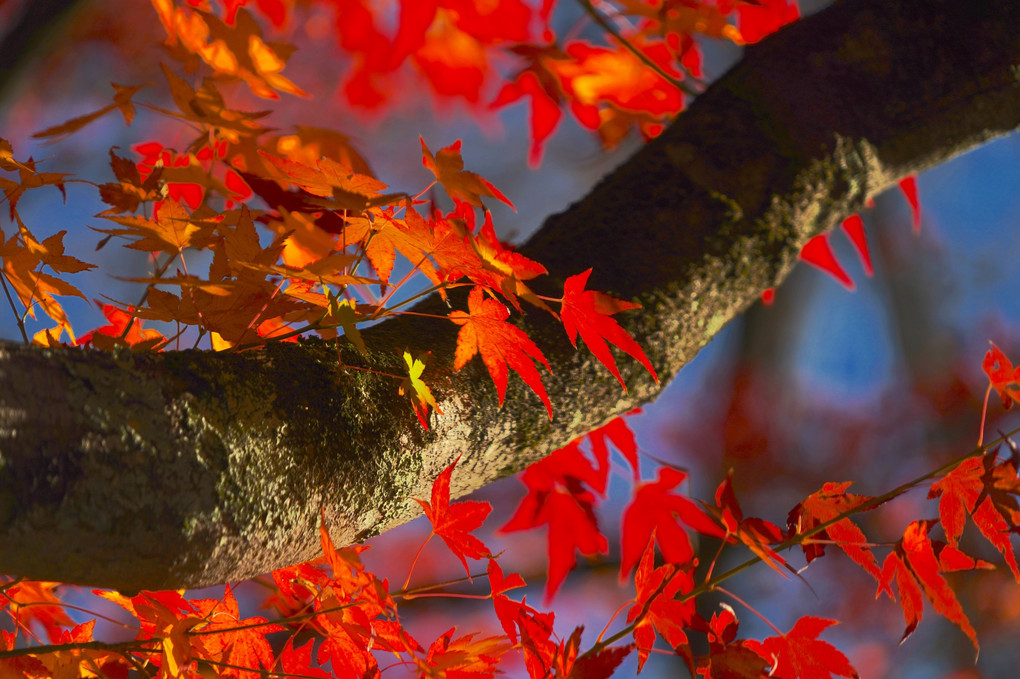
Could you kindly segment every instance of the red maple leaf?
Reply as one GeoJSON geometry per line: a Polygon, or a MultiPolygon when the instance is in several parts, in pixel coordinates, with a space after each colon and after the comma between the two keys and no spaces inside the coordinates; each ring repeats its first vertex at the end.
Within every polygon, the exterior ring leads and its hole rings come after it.
{"type": "Polygon", "coordinates": [[[518,639],[514,623],[520,609],[525,605],[512,600],[503,593],[509,590],[526,586],[525,580],[517,573],[511,573],[508,577],[504,577],[503,571],[495,559],[489,559],[488,574],[495,613],[508,638],[516,645],[518,639]]]}
{"type": "Polygon", "coordinates": [[[561,316],[566,333],[575,347],[578,333],[596,357],[618,380],[626,391],[626,386],[618,370],[606,341],[613,344],[640,362],[658,383],[658,376],[639,344],[610,316],[621,311],[641,307],[637,304],[618,299],[597,291],[584,289],[592,270],[590,269],[582,273],[568,278],[564,285],[561,316]]]}
{"type": "Polygon", "coordinates": [[[852,292],[855,288],[855,284],[834,255],[829,239],[829,233],[826,232],[813,237],[803,246],[799,256],[801,260],[831,275],[847,289],[852,292]]]}
{"type": "Polygon", "coordinates": [[[459,332],[454,364],[455,370],[460,370],[476,353],[480,355],[496,386],[501,406],[505,397],[509,369],[514,369],[544,403],[551,419],[552,409],[549,399],[533,361],[537,361],[551,371],[549,364],[540,350],[528,336],[518,328],[506,322],[510,312],[506,306],[492,298],[485,298],[483,288],[477,286],[472,289],[468,299],[469,313],[457,310],[450,312],[449,317],[454,323],[462,326],[459,332]]]}
{"type": "Polygon", "coordinates": [[[293,645],[294,637],[288,639],[279,659],[283,672],[290,676],[296,676],[300,675],[312,679],[330,679],[331,675],[320,668],[311,666],[311,654],[314,640],[310,639],[303,645],[296,648],[293,645]]]}
{"type": "Polygon", "coordinates": [[[739,30],[745,41],[749,43],[756,42],[787,24],[797,20],[800,16],[799,8],[796,0],[754,0],[754,2],[742,2],[736,3],[739,30]]]}
{"type": "Polygon", "coordinates": [[[984,537],[1001,552],[1019,583],[1020,575],[1010,536],[1018,531],[1020,524],[1020,509],[1016,496],[1020,494],[1020,480],[1017,476],[1016,461],[1006,460],[996,464],[996,455],[986,455],[980,458],[972,458],[963,462],[933,485],[928,495],[929,499],[940,497],[939,508],[940,521],[950,545],[956,547],[964,527],[965,517],[969,515],[984,537]]]}
{"type": "Polygon", "coordinates": [[[794,573],[794,571],[779,554],[768,545],[783,541],[784,536],[782,530],[772,522],[754,517],[744,517],[732,487],[732,470],[717,489],[715,497],[720,519],[731,541],[738,540],[780,574],[786,575],[781,566],[794,573]]]}
{"type": "Polygon", "coordinates": [[[914,233],[917,234],[921,232],[921,208],[919,199],[916,179],[916,175],[911,175],[902,179],[898,184],[906,199],[910,207],[912,216],[912,225],[914,233]]]}
{"type": "MultiPolygon", "coordinates": [[[[788,518],[788,528],[791,534],[800,534],[832,520],[838,516],[871,501],[872,497],[844,493],[852,482],[834,483],[829,481],[819,490],[809,496],[790,511],[788,518]]],[[[867,545],[867,539],[859,527],[847,516],[814,535],[817,541],[805,540],[801,545],[808,563],[824,554],[825,544],[819,541],[827,540],[835,543],[855,562],[877,580],[880,574],[875,557],[867,545]]]]}
{"type": "Polygon", "coordinates": [[[767,638],[761,642],[747,641],[746,644],[764,657],[772,657],[773,667],[768,676],[778,679],[830,679],[835,676],[857,679],[858,675],[844,654],[827,642],[818,639],[820,633],[838,622],[804,615],[799,619],[788,633],[767,638]]]}
{"type": "Polygon", "coordinates": [[[708,637],[710,652],[707,658],[700,661],[697,671],[705,679],[760,679],[767,676],[766,669],[771,661],[761,656],[749,641],[736,639],[738,622],[731,608],[723,604],[722,610],[712,616],[708,626],[708,637]]]}
{"type": "Polygon", "coordinates": [[[1014,367],[1012,363],[998,347],[993,343],[984,358],[982,367],[990,381],[990,389],[994,389],[1000,397],[1004,409],[1010,409],[1015,400],[1020,400],[1020,366],[1014,367]]]}
{"type": "Polygon", "coordinates": [[[725,531],[693,501],[671,491],[686,480],[687,473],[673,468],[664,467],[659,469],[658,480],[637,485],[631,503],[625,510],[622,521],[622,543],[620,573],[621,581],[637,565],[643,551],[654,531],[662,555],[667,562],[678,565],[687,564],[694,556],[692,545],[682,523],[701,533],[721,538],[725,537],[725,531]]]}
{"type": "Polygon", "coordinates": [[[681,570],[674,564],[668,564],[654,569],[654,538],[650,538],[635,574],[636,595],[634,604],[628,612],[627,624],[634,624],[633,636],[639,653],[638,668],[640,672],[650,653],[656,638],[656,631],[674,649],[689,645],[685,629],[696,615],[694,600],[678,601],[676,596],[692,591],[694,584],[690,574],[681,570]]]}
{"type": "Polygon", "coordinates": [[[548,573],[545,598],[547,602],[552,598],[566,576],[576,563],[576,550],[587,556],[608,553],[608,541],[599,529],[594,510],[596,495],[604,492],[608,474],[608,460],[597,460],[597,467],[585,456],[576,440],[544,459],[530,466],[521,476],[521,480],[528,488],[528,492],[509,521],[501,528],[500,532],[512,532],[548,525],[548,573]]]}
{"type": "Polygon", "coordinates": [[[464,501],[450,505],[450,483],[453,470],[459,460],[459,457],[436,478],[433,484],[431,502],[415,499],[422,507],[427,517],[433,526],[433,535],[438,535],[461,561],[470,576],[465,557],[480,559],[490,556],[489,549],[477,538],[469,533],[480,527],[492,508],[488,502],[464,501]]]}
{"type": "Polygon", "coordinates": [[[971,625],[953,591],[941,573],[950,571],[991,567],[991,564],[972,558],[953,546],[931,541],[928,535],[934,522],[927,520],[911,522],[893,551],[887,556],[882,569],[876,597],[884,592],[894,599],[891,584],[895,577],[906,626],[902,639],[906,639],[914,630],[923,617],[923,596],[928,598],[936,612],[957,625],[970,639],[977,653],[978,645],[975,631],[971,625]]]}
{"type": "MultiPolygon", "coordinates": [[[[623,416],[615,418],[601,427],[591,431],[587,436],[597,460],[608,459],[608,450],[607,443],[611,442],[614,446],[623,456],[631,467],[634,481],[638,481],[640,477],[637,442],[634,435],[623,416]]],[[[638,413],[639,409],[629,412],[629,414],[638,413]]]]}
{"type": "Polygon", "coordinates": [[[192,644],[198,639],[203,642],[204,656],[247,670],[235,670],[233,675],[241,679],[256,679],[260,674],[260,667],[270,670],[274,667],[274,654],[265,635],[285,629],[277,624],[271,624],[263,617],[240,618],[237,601],[233,594],[232,588],[228,585],[222,600],[213,602],[210,611],[206,616],[210,623],[201,628],[202,636],[191,636],[192,644]],[[216,630],[223,630],[218,635],[216,630]]]}

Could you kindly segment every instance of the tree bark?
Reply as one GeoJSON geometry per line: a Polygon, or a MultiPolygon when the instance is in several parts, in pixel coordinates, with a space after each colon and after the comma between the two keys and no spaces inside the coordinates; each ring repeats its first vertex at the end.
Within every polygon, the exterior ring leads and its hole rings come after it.
{"type": "Polygon", "coordinates": [[[434,476],[460,454],[452,488],[458,496],[520,469],[601,423],[650,400],[729,321],[785,277],[806,240],[830,228],[902,177],[931,167],[1020,125],[1020,3],[1010,0],[965,3],[957,0],[846,0],[748,49],[743,61],[706,91],[669,129],[600,183],[586,198],[548,220],[521,250],[549,267],[552,295],[565,277],[594,267],[590,286],[641,302],[644,308],[617,317],[642,345],[662,379],[657,385],[636,361],[620,358],[627,393],[585,349],[574,351],[555,319],[533,312],[521,322],[548,357],[553,374],[542,374],[556,415],[551,422],[537,399],[515,376],[502,409],[480,360],[452,372],[457,326],[436,320],[405,316],[367,331],[368,357],[342,349],[343,365],[401,373],[403,350],[433,352],[425,375],[443,411],[422,431],[394,381],[338,364],[336,347],[315,340],[239,354],[196,352],[142,354],[0,344],[0,572],[122,589],[195,587],[245,578],[317,555],[320,508],[338,544],[360,541],[419,515],[411,497],[428,498],[434,476]]]}

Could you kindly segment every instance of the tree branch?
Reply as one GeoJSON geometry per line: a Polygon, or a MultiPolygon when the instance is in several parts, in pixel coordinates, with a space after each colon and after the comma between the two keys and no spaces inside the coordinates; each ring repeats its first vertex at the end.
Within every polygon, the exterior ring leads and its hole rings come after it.
{"type": "MultiPolygon", "coordinates": [[[[345,349],[343,363],[398,373],[403,349],[434,351],[425,374],[445,413],[423,432],[391,380],[339,367],[334,347],[320,342],[276,346],[240,355],[186,352],[153,355],[0,345],[0,571],[38,578],[133,589],[207,585],[250,576],[317,555],[316,527],[321,506],[338,544],[362,540],[417,516],[409,497],[427,497],[433,477],[461,453],[453,490],[460,495],[522,467],[618,414],[654,398],[661,390],[634,360],[621,361],[628,393],[585,351],[575,352],[554,320],[533,312],[524,321],[554,369],[545,381],[557,417],[550,423],[537,398],[514,379],[502,410],[480,361],[451,372],[456,326],[443,321],[405,316],[364,333],[372,352],[366,358],[345,349]]],[[[592,286],[640,301],[644,309],[621,316],[666,383],[719,329],[788,273],[801,246],[907,174],[923,170],[1020,125],[1020,40],[1020,4],[1010,0],[964,3],[953,0],[845,0],[757,45],[667,130],[571,208],[550,218],[522,250],[549,267],[554,282],[593,266],[592,286]]]]}

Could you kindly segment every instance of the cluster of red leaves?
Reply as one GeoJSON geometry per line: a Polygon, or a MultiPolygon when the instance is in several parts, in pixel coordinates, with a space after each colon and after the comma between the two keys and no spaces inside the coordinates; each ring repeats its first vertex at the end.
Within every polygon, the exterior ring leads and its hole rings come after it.
{"type": "Polygon", "coordinates": [[[598,496],[605,492],[610,468],[609,443],[620,450],[636,489],[624,516],[620,582],[630,580],[634,589],[622,627],[608,636],[610,626],[585,650],[580,626],[564,637],[555,632],[555,614],[511,598],[508,593],[527,584],[518,573],[505,574],[488,546],[474,535],[492,508],[487,502],[450,500],[455,460],[434,479],[430,501],[417,499],[433,529],[471,575],[467,560],[487,560],[488,598],[503,634],[489,635],[447,629],[425,648],[402,626],[396,603],[434,588],[391,593],[387,583],[366,570],[359,556],[366,547],[336,549],[323,523],[321,559],[275,571],[265,607],[276,612],[275,619],[242,616],[230,586],[220,598],[184,598],[180,592],[143,592],[131,597],[98,590],[96,595],[119,605],[133,617],[138,633],[131,642],[108,643],[92,639],[94,620],[76,624],[66,615],[54,584],[12,580],[0,587],[18,634],[3,632],[0,644],[0,670],[6,675],[44,679],[78,673],[124,678],[133,669],[175,678],[215,674],[245,678],[265,672],[312,677],[342,676],[379,677],[379,654],[390,654],[422,678],[494,677],[505,654],[516,648],[531,678],[596,679],[608,677],[635,648],[640,672],[661,639],[687,665],[692,677],[749,679],[859,676],[845,655],[819,636],[837,621],[803,615],[789,631],[759,640],[740,638],[736,612],[726,604],[706,618],[697,611],[696,597],[719,588],[726,575],[712,577],[712,563],[705,574],[682,524],[733,545],[740,544],[781,573],[790,567],[777,551],[800,544],[808,563],[825,555],[826,545],[836,545],[878,582],[877,594],[897,592],[909,635],[921,620],[924,599],[977,643],[976,635],[944,574],[992,566],[963,553],[957,546],[968,515],[1017,574],[1015,555],[1007,537],[1020,529],[1018,455],[1001,460],[994,453],[965,458],[934,481],[928,497],[939,500],[939,520],[911,521],[879,567],[867,537],[850,517],[875,508],[928,478],[918,479],[878,498],[846,493],[849,483],[828,483],[791,509],[786,532],[764,519],[744,515],[727,476],[717,489],[714,504],[701,506],[673,491],[687,476],[676,469],[659,468],[656,481],[640,482],[637,446],[624,420],[616,420],[590,434],[590,459],[576,440],[523,474],[528,493],[504,531],[549,525],[547,601],[573,567],[575,549],[592,558],[609,551],[596,519],[598,496]],[[42,629],[51,643],[37,649],[25,642],[42,629]],[[299,645],[294,636],[306,629],[318,637],[299,645]],[[269,636],[289,633],[284,644],[271,645],[269,636]],[[939,524],[948,542],[930,537],[939,524]],[[656,544],[664,562],[656,567],[656,544]]]}
{"type": "MultiPolygon", "coordinates": [[[[611,316],[639,306],[584,287],[591,271],[567,279],[562,299],[539,298],[528,284],[547,270],[499,241],[484,200],[510,201],[483,177],[465,169],[459,141],[434,153],[421,139],[423,163],[456,205],[450,214],[418,213],[422,201],[386,189],[342,135],[315,128],[300,128],[281,136],[260,123],[265,112],[250,113],[230,108],[220,90],[221,82],[242,81],[263,97],[277,90],[294,93],[274,60],[283,47],[263,41],[258,25],[240,3],[228,3],[222,20],[201,2],[179,7],[170,0],[153,0],[174,55],[186,63],[198,58],[213,73],[196,88],[165,66],[164,73],[175,109],[155,109],[199,131],[183,151],[153,141],[136,146],[137,161],[109,152],[114,180],[98,187],[107,208],[97,216],[112,224],[96,230],[105,235],[99,248],[114,238],[149,256],[152,274],[133,280],[146,286],[139,303],[101,304],[110,323],[84,335],[81,341],[103,349],[123,344],[140,350],[178,346],[190,327],[215,350],[242,349],[313,332],[330,341],[342,332],[354,350],[367,352],[358,326],[379,320],[407,302],[396,294],[415,273],[423,274],[429,288],[445,297],[452,287],[470,286],[466,310],[452,309],[447,318],[460,327],[453,369],[460,370],[477,354],[493,378],[501,405],[513,369],[543,401],[551,418],[553,410],[535,363],[550,367],[538,346],[509,320],[511,307],[520,313],[522,300],[559,318],[574,345],[578,334],[623,385],[609,342],[635,358],[655,377],[654,369],[640,347],[611,316]],[[412,266],[400,281],[391,280],[398,252],[412,266]],[[171,335],[142,324],[154,320],[174,329],[171,335]],[[209,272],[198,271],[195,262],[204,251],[209,272]],[[246,205],[260,200],[264,210],[246,205]]],[[[65,330],[75,340],[65,313],[53,295],[82,294],[49,272],[75,272],[91,266],[63,254],[62,233],[38,243],[17,215],[18,200],[26,190],[52,184],[63,190],[65,174],[37,172],[32,160],[17,161],[8,142],[0,142],[0,169],[19,173],[19,180],[0,178],[19,232],[2,246],[4,273],[29,316],[40,306],[58,325],[37,335],[39,343],[56,344],[65,330]]],[[[424,428],[428,426],[429,409],[442,412],[424,377],[424,357],[406,354],[407,373],[393,375],[424,428]]],[[[119,110],[130,122],[138,89],[115,86],[114,104],[38,133],[44,138],[74,133],[109,112],[119,110]]],[[[406,5],[406,31],[444,8],[406,5]]],[[[409,33],[396,41],[411,50],[416,41],[409,33]]]]}
{"type": "MultiPolygon", "coordinates": [[[[855,290],[855,283],[834,255],[830,242],[830,234],[827,232],[814,237],[804,245],[799,255],[801,260],[829,274],[850,291],[855,290]]],[[[846,218],[841,225],[842,230],[857,253],[866,276],[871,277],[874,273],[865,231],[864,222],[858,213],[846,218]]],[[[920,204],[915,176],[909,176],[900,181],[898,185],[908,202],[912,216],[912,223],[915,234],[919,234],[921,226],[920,204]]]]}
{"type": "MultiPolygon", "coordinates": [[[[78,675],[125,677],[132,671],[178,677],[215,674],[245,678],[272,672],[311,677],[380,675],[377,653],[389,653],[424,677],[491,677],[510,648],[519,649],[530,677],[606,678],[636,647],[640,671],[660,638],[701,677],[857,677],[846,657],[818,636],[835,622],[805,615],[787,632],[759,641],[738,638],[738,618],[728,606],[704,619],[694,606],[697,595],[717,588],[712,563],[701,564],[688,530],[743,548],[781,573],[792,569],[778,551],[799,544],[809,564],[835,544],[894,598],[894,582],[909,636],[921,620],[924,599],[978,645],[974,631],[944,573],[990,567],[958,549],[967,515],[1020,579],[1009,535],[1020,530],[1018,461],[987,454],[962,461],[932,484],[928,497],[939,500],[939,520],[912,521],[879,566],[865,532],[850,518],[891,498],[847,494],[848,483],[828,483],[790,511],[786,532],[765,519],[744,516],[728,478],[721,483],[710,506],[678,494],[687,472],[667,467],[642,481],[633,435],[619,419],[554,453],[521,475],[528,492],[502,531],[548,527],[548,602],[576,564],[576,553],[595,559],[610,552],[596,513],[609,481],[611,442],[630,465],[633,496],[622,516],[619,577],[635,586],[623,629],[583,650],[580,626],[564,638],[555,633],[554,617],[506,594],[526,585],[519,573],[504,574],[488,547],[473,534],[491,510],[487,503],[449,501],[454,462],[435,479],[430,500],[417,500],[438,535],[471,575],[467,560],[488,559],[489,598],[504,635],[441,633],[426,649],[401,626],[394,593],[360,563],[361,546],[337,550],[323,526],[321,560],[275,571],[268,604],[278,618],[242,617],[231,587],[219,598],[186,598],[180,592],[97,593],[133,616],[138,633],[130,642],[106,643],[92,639],[94,620],[74,625],[51,583],[10,581],[0,587],[16,633],[0,633],[0,674],[42,678],[78,675]],[[276,654],[266,636],[312,629],[320,638],[297,646],[293,635],[276,654]],[[37,640],[40,628],[52,644],[37,651],[18,637],[37,640]],[[690,636],[704,636],[708,653],[695,654],[690,636]],[[930,537],[939,525],[946,541],[930,537]]],[[[537,364],[550,368],[540,349],[508,318],[525,302],[559,317],[572,344],[578,336],[625,388],[609,344],[632,356],[655,378],[655,370],[641,349],[611,316],[637,305],[587,288],[590,271],[567,278],[561,300],[538,297],[527,284],[546,269],[499,242],[484,200],[511,202],[488,181],[464,168],[459,142],[434,152],[421,140],[423,163],[456,204],[450,214],[418,213],[423,202],[386,190],[342,134],[311,127],[280,135],[259,122],[265,115],[230,108],[219,86],[238,80],[260,97],[304,93],[282,73],[293,46],[267,41],[244,0],[224,0],[222,19],[203,0],[153,0],[172,55],[190,69],[202,63],[211,75],[196,87],[166,68],[165,77],[175,108],[160,112],[200,131],[182,151],[153,142],[136,146],[137,161],[109,153],[114,180],[99,188],[111,227],[97,230],[152,258],[142,303],[103,307],[109,323],[78,340],[102,347],[156,348],[178,339],[141,326],[147,320],[194,327],[218,349],[239,348],[313,331],[330,340],[343,333],[356,350],[366,350],[357,325],[381,319],[404,281],[391,281],[397,252],[443,296],[454,286],[470,286],[466,307],[447,314],[459,330],[454,370],[480,355],[502,401],[513,369],[553,413],[537,364]],[[198,250],[212,254],[207,276],[188,270],[198,250]]],[[[624,28],[606,45],[558,40],[547,24],[554,1],[534,8],[517,0],[498,0],[485,6],[458,0],[399,3],[399,29],[387,35],[375,4],[362,0],[333,0],[338,40],[354,61],[344,88],[353,102],[378,107],[389,95],[388,79],[408,62],[418,67],[437,94],[480,102],[495,48],[514,59],[513,77],[492,101],[495,107],[531,98],[533,161],[567,109],[611,147],[635,126],[649,137],[684,106],[684,90],[701,74],[696,34],[750,43],[798,16],[796,5],[785,0],[736,0],[713,3],[618,0],[613,19],[624,28]]],[[[0,237],[3,280],[12,284],[26,317],[41,308],[57,325],[36,335],[38,343],[55,344],[71,328],[56,296],[82,294],[53,273],[75,273],[91,266],[64,254],[63,232],[39,241],[21,220],[17,204],[27,190],[53,186],[63,192],[68,175],[38,171],[33,159],[17,160],[9,143],[0,139],[0,169],[18,176],[0,180],[17,233],[0,237]]],[[[422,378],[426,363],[405,352],[407,375],[395,375],[424,427],[438,402],[422,378]]],[[[115,86],[112,104],[39,133],[43,138],[67,135],[116,110],[131,124],[138,87],[115,86]]],[[[991,385],[1008,407],[1019,393],[1017,370],[994,345],[984,361],[991,385]]],[[[807,245],[802,257],[853,286],[822,236],[807,245]]],[[[853,216],[842,225],[870,275],[871,265],[861,219],[853,216]]],[[[257,0],[254,7],[278,27],[289,21],[290,2],[257,0]]],[[[900,183],[920,228],[916,182],[900,183]]]]}
{"type": "MultiPolygon", "coordinates": [[[[646,137],[654,136],[685,106],[685,94],[700,88],[701,52],[697,37],[743,43],[755,42],[800,17],[794,0],[728,0],[721,2],[622,0],[584,5],[590,19],[617,27],[602,45],[573,38],[582,24],[565,29],[561,39],[550,21],[558,3],[554,0],[530,3],[519,0],[495,0],[481,4],[464,0],[400,0],[395,7],[366,0],[314,0],[311,4],[330,14],[336,43],[348,59],[341,87],[347,102],[373,111],[403,105],[408,71],[412,70],[438,101],[453,100],[498,109],[527,98],[531,109],[532,163],[539,163],[544,143],[556,129],[566,108],[582,126],[596,132],[606,147],[613,147],[635,127],[646,137]]],[[[290,52],[281,45],[266,41],[241,8],[249,4],[246,0],[224,0],[221,20],[211,13],[206,0],[187,0],[191,8],[173,7],[171,0],[159,0],[157,4],[171,47],[245,81],[259,96],[273,96],[274,90],[301,93],[296,86],[280,74],[290,52]],[[248,42],[225,32],[228,27],[239,32],[248,42]]],[[[261,0],[253,7],[278,27],[287,23],[291,15],[289,4],[278,0],[261,0]]]]}

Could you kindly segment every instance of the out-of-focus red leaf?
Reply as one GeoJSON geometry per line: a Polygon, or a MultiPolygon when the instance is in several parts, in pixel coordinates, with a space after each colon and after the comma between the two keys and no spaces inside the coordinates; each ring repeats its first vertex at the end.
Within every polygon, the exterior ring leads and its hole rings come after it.
{"type": "Polygon", "coordinates": [[[858,213],[846,218],[842,223],[842,228],[857,252],[861,260],[866,275],[869,277],[873,276],[873,267],[867,242],[863,221],[858,213]]]}
{"type": "Polygon", "coordinates": [[[574,441],[546,458],[530,466],[521,476],[521,480],[528,488],[528,492],[513,516],[500,530],[506,532],[531,529],[548,524],[548,574],[545,599],[551,600],[567,574],[576,564],[575,550],[586,556],[608,553],[608,543],[604,535],[600,532],[594,510],[596,495],[604,492],[608,473],[608,459],[597,459],[597,466],[593,466],[580,449],[578,441],[574,441]]]}
{"type": "Polygon", "coordinates": [[[611,442],[614,446],[623,456],[631,467],[634,481],[638,481],[640,477],[637,443],[633,432],[628,425],[625,418],[621,416],[615,418],[605,425],[590,432],[587,436],[597,460],[608,460],[609,456],[607,442],[611,442]]]}
{"type": "Polygon", "coordinates": [[[672,491],[687,479],[687,473],[678,470],[664,467],[659,469],[658,477],[655,481],[637,484],[631,504],[625,510],[622,521],[620,578],[624,579],[638,563],[642,553],[654,532],[661,554],[667,562],[681,566],[688,564],[694,555],[690,539],[681,523],[686,525],[700,533],[720,538],[726,537],[725,531],[693,501],[672,491]]]}
{"type": "Polygon", "coordinates": [[[836,259],[832,251],[828,233],[822,233],[809,240],[803,247],[799,255],[801,260],[824,271],[832,276],[848,290],[853,291],[856,285],[836,259]]]}
{"type": "Polygon", "coordinates": [[[906,199],[910,207],[912,216],[912,225],[914,233],[920,233],[921,229],[921,209],[916,179],[916,175],[911,175],[901,180],[898,184],[906,199]]]}

